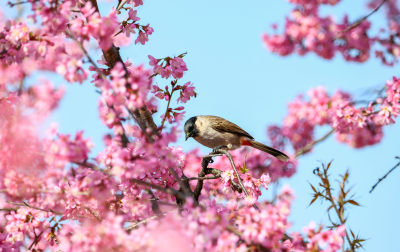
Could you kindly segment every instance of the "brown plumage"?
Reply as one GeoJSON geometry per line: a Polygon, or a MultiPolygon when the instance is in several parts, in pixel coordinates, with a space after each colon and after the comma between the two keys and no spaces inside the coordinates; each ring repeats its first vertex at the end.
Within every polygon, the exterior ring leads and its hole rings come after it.
{"type": "Polygon", "coordinates": [[[252,136],[237,125],[223,118],[216,116],[207,116],[210,120],[210,126],[216,130],[220,132],[228,132],[240,135],[247,137],[251,139],[255,139],[252,136]]]}
{"type": "Polygon", "coordinates": [[[192,137],[197,141],[203,145],[214,149],[217,148],[223,148],[231,150],[244,146],[250,146],[270,154],[282,161],[288,161],[289,157],[285,154],[277,150],[254,140],[252,136],[237,125],[223,118],[216,116],[196,116],[187,120],[184,127],[186,138],[192,137]]]}

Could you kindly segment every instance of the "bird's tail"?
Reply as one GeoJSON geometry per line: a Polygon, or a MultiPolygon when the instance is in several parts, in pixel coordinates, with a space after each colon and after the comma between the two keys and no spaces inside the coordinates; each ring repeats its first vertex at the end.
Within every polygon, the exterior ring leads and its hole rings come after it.
{"type": "Polygon", "coordinates": [[[270,154],[282,161],[287,162],[289,159],[289,157],[284,153],[280,151],[265,145],[261,143],[254,140],[248,140],[250,146],[270,154]]]}

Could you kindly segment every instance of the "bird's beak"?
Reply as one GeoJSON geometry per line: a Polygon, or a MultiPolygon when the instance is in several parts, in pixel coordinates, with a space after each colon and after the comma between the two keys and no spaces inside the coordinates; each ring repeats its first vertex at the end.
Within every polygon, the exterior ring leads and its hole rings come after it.
{"type": "Polygon", "coordinates": [[[185,137],[185,142],[190,136],[190,134],[186,134],[185,137]]]}

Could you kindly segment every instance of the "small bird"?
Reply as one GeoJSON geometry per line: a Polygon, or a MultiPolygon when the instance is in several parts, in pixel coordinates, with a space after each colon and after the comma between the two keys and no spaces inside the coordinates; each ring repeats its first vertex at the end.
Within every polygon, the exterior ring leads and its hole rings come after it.
{"type": "Polygon", "coordinates": [[[250,146],[270,154],[282,161],[288,162],[289,158],[286,154],[275,149],[267,146],[259,142],[255,141],[251,135],[235,124],[223,118],[216,116],[202,115],[192,117],[185,122],[184,128],[186,140],[191,137],[201,144],[215,150],[221,148],[229,150],[233,150],[243,146],[250,146]]]}

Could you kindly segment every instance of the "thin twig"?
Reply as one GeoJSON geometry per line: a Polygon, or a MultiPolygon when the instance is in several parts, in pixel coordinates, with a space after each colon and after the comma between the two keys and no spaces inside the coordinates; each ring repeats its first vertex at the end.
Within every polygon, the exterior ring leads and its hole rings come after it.
{"type": "MultiPolygon", "coordinates": [[[[164,201],[161,201],[157,199],[155,199],[159,205],[162,205],[169,206],[177,208],[177,205],[176,204],[164,201]]],[[[153,201],[153,199],[150,200],[153,201]]]]}
{"type": "Polygon", "coordinates": [[[16,211],[19,209],[17,208],[0,208],[0,211],[5,211],[9,212],[16,211]]]}
{"type": "Polygon", "coordinates": [[[237,170],[232,157],[230,153],[227,151],[223,149],[219,149],[218,152],[220,152],[226,156],[229,160],[231,164],[232,168],[234,171],[237,177],[239,184],[241,188],[244,192],[247,197],[249,197],[249,195],[243,184],[241,179],[240,176],[239,172],[237,170]]]}
{"type": "MultiPolygon", "coordinates": [[[[14,3],[10,1],[9,0],[8,4],[12,9],[14,6],[23,5],[21,4],[32,3],[29,1],[18,1],[14,3]]],[[[33,1],[36,2],[37,2],[37,0],[33,1]]]]}
{"type": "Polygon", "coordinates": [[[118,13],[123,6],[124,6],[127,1],[128,0],[119,0],[119,2],[117,6],[116,10],[118,13]]]}
{"type": "Polygon", "coordinates": [[[181,178],[179,178],[178,174],[176,172],[173,168],[169,168],[169,170],[179,184],[181,189],[183,190],[185,194],[189,196],[193,195],[193,193],[189,187],[184,182],[181,178]]]}
{"type": "Polygon", "coordinates": [[[18,90],[18,95],[20,96],[22,94],[24,86],[25,81],[25,77],[24,77],[20,80],[18,90]]]}
{"type": "Polygon", "coordinates": [[[137,124],[138,124],[146,138],[149,142],[154,142],[154,135],[155,135],[157,131],[157,127],[154,122],[152,116],[152,115],[145,105],[141,108],[137,109],[133,111],[128,110],[130,114],[137,124]],[[151,136],[148,132],[147,129],[151,129],[151,136]]]}
{"type": "Polygon", "coordinates": [[[68,37],[72,39],[79,47],[86,57],[91,64],[96,70],[101,77],[104,78],[106,78],[105,77],[101,70],[97,65],[93,59],[91,57],[86,49],[83,45],[82,42],[78,41],[67,29],[65,32],[65,33],[68,37]]]}
{"type": "MultiPolygon", "coordinates": [[[[332,195],[331,190],[331,188],[328,176],[328,170],[324,168],[323,170],[323,174],[320,175],[322,176],[321,179],[324,184],[323,188],[324,186],[326,193],[327,197],[325,197],[327,200],[331,202],[332,206],[336,213],[339,219],[341,224],[343,225],[347,222],[346,221],[341,211],[339,210],[334,198],[332,195]]],[[[346,238],[350,247],[352,243],[349,236],[347,230],[345,230],[346,238]]]]}
{"type": "Polygon", "coordinates": [[[90,163],[85,161],[83,162],[79,162],[75,161],[70,163],[74,164],[87,168],[91,169],[95,171],[98,171],[107,175],[111,176],[112,175],[108,173],[107,170],[103,169],[92,163],[90,163]]]}
{"type": "Polygon", "coordinates": [[[128,231],[128,232],[142,224],[144,224],[154,219],[165,216],[170,213],[174,212],[176,210],[174,209],[169,211],[168,211],[165,213],[163,213],[159,216],[155,215],[142,220],[136,222],[124,229],[127,231],[128,231]]]}
{"type": "Polygon", "coordinates": [[[88,211],[93,217],[95,217],[96,220],[100,222],[101,222],[101,218],[99,217],[97,213],[95,213],[92,209],[88,207],[84,207],[84,209],[88,211]]]}
{"type": "Polygon", "coordinates": [[[146,192],[151,195],[152,199],[151,197],[151,207],[153,212],[158,216],[162,214],[162,213],[159,206],[158,201],[158,200],[155,196],[153,192],[149,189],[147,189],[146,192]]]}
{"type": "MultiPolygon", "coordinates": [[[[226,150],[222,149],[220,149],[217,151],[225,155],[229,160],[231,164],[232,168],[234,171],[237,177],[239,184],[241,188],[244,192],[247,197],[249,197],[249,195],[241,180],[239,172],[237,170],[232,157],[230,153],[226,150]]],[[[254,202],[252,205],[255,209],[260,210],[256,204],[254,202]]]]}
{"type": "Polygon", "coordinates": [[[164,126],[164,124],[166,120],[169,109],[170,104],[172,97],[173,94],[175,90],[175,88],[173,87],[170,95],[168,101],[165,113],[161,124],[160,129],[159,131],[161,132],[164,126]]]}
{"type": "Polygon", "coordinates": [[[302,148],[300,149],[296,152],[296,158],[306,153],[312,149],[315,145],[325,140],[336,131],[335,130],[333,127],[332,129],[320,138],[308,144],[302,148]]]}
{"type": "Polygon", "coordinates": [[[29,203],[25,201],[21,202],[16,202],[6,201],[7,203],[18,206],[22,206],[27,207],[41,211],[48,212],[50,212],[57,215],[63,215],[63,213],[55,211],[51,209],[46,209],[38,207],[33,206],[29,204],[29,203]]]}
{"type": "Polygon", "coordinates": [[[154,184],[137,179],[133,178],[132,178],[129,180],[133,183],[145,186],[156,189],[156,190],[164,192],[172,195],[183,200],[184,200],[186,196],[184,193],[180,192],[179,191],[168,187],[164,187],[154,184]]]}
{"type": "Polygon", "coordinates": [[[192,177],[186,179],[188,180],[209,180],[221,178],[220,174],[219,176],[213,176],[205,177],[207,176],[203,177],[192,177]]]}
{"type": "MultiPolygon", "coordinates": [[[[256,251],[265,252],[271,252],[271,250],[265,247],[265,246],[258,243],[247,243],[242,237],[243,234],[237,229],[236,228],[235,226],[231,225],[227,225],[226,228],[226,230],[232,233],[238,237],[240,242],[242,242],[246,244],[250,247],[252,247],[256,249],[256,251]]],[[[288,237],[285,233],[284,236],[286,236],[288,237]]],[[[286,239],[290,239],[290,236],[289,238],[286,239]]]]}
{"type": "Polygon", "coordinates": [[[241,235],[243,234],[232,225],[227,225],[226,228],[227,230],[236,235],[239,237],[243,236],[241,235]]]}
{"type": "Polygon", "coordinates": [[[38,243],[40,238],[44,231],[43,229],[39,234],[40,235],[36,235],[36,232],[34,232],[35,237],[33,241],[29,247],[28,250],[31,250],[35,244],[36,246],[37,244],[38,243]]]}
{"type": "MultiPolygon", "coordinates": [[[[389,170],[383,177],[379,178],[377,182],[374,184],[369,192],[370,193],[374,192],[373,191],[376,187],[382,180],[386,179],[386,177],[398,167],[400,166],[400,160],[396,165],[389,170]]],[[[398,156],[394,158],[399,159],[400,159],[400,157],[398,156]]]]}
{"type": "Polygon", "coordinates": [[[363,17],[359,19],[349,26],[344,30],[339,33],[335,38],[335,40],[341,38],[344,34],[345,33],[355,28],[360,25],[363,21],[367,19],[381,8],[387,0],[382,0],[382,2],[373,10],[370,13],[363,17]]]}
{"type": "MultiPolygon", "coordinates": [[[[133,224],[127,227],[125,230],[129,232],[130,231],[134,229],[140,225],[148,222],[159,217],[158,215],[153,215],[155,216],[152,216],[146,219],[144,219],[133,224]]],[[[164,213],[163,215],[165,215],[164,213]]]]}

